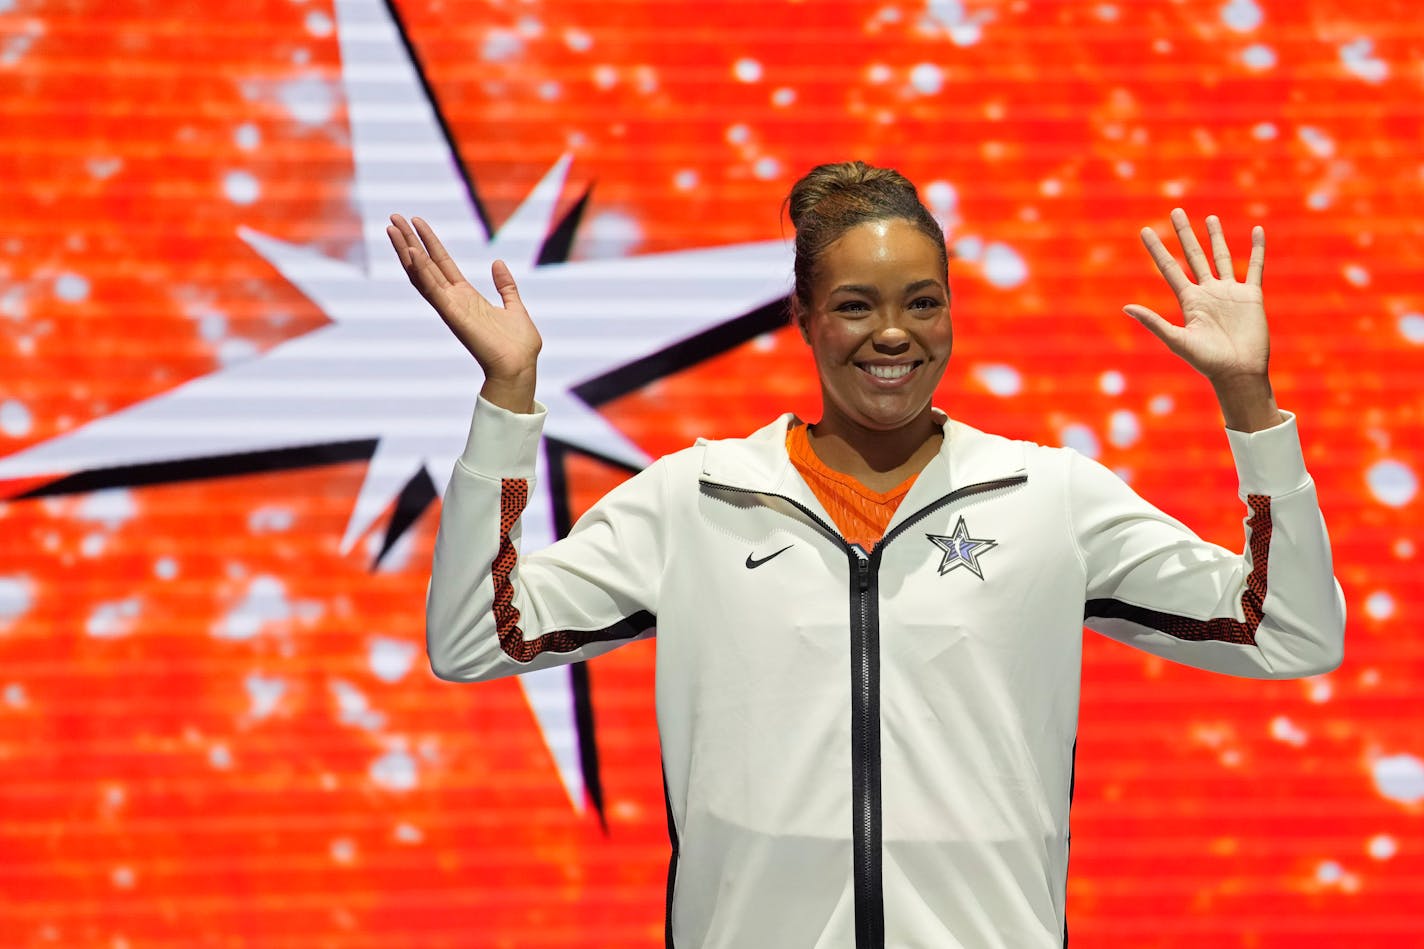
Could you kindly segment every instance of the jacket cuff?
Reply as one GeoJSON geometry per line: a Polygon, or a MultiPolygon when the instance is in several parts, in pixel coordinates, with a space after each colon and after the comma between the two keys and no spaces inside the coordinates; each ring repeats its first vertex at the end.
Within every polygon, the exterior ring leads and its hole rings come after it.
{"type": "Polygon", "coordinates": [[[459,459],[461,464],[472,473],[493,479],[512,478],[530,478],[534,476],[543,426],[548,410],[536,400],[533,412],[528,414],[511,412],[478,397],[465,447],[459,459]]]}
{"type": "Polygon", "coordinates": [[[1307,485],[1310,480],[1305,465],[1294,414],[1282,410],[1285,421],[1275,426],[1251,434],[1228,429],[1226,431],[1238,476],[1241,495],[1257,494],[1269,496],[1282,496],[1307,485]]]}

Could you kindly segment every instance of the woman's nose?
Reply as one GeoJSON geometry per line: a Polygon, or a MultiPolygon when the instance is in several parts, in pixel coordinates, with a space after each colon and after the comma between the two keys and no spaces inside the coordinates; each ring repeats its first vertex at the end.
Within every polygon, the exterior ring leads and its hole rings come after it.
{"type": "Polygon", "coordinates": [[[877,351],[892,355],[903,351],[909,346],[910,340],[908,332],[902,327],[892,321],[879,327],[873,336],[872,342],[877,351]]]}

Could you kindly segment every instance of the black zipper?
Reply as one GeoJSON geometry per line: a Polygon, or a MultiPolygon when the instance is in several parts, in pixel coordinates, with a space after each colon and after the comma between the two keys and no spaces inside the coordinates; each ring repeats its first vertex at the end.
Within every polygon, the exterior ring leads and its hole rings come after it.
{"type": "Polygon", "coordinates": [[[885,547],[912,525],[940,508],[963,498],[1025,483],[1028,475],[1022,474],[969,485],[951,492],[918,510],[882,537],[871,552],[846,542],[843,536],[800,502],[773,492],[734,487],[704,480],[700,483],[717,489],[779,499],[792,505],[841,544],[850,560],[852,711],[852,830],[856,949],[884,949],[884,905],[882,875],[882,819],[879,702],[879,638],[878,571],[885,547]]]}

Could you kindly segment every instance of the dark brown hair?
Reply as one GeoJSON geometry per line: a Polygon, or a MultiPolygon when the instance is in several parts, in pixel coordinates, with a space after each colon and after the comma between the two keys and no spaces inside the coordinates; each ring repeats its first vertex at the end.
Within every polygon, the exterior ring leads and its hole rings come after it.
{"type": "Polygon", "coordinates": [[[796,232],[795,246],[793,314],[807,312],[811,304],[811,283],[821,254],[848,230],[863,223],[903,219],[934,241],[939,250],[947,282],[948,256],[941,226],[920,201],[915,185],[894,169],[876,167],[861,161],[820,164],[796,182],[784,203],[796,232]]]}

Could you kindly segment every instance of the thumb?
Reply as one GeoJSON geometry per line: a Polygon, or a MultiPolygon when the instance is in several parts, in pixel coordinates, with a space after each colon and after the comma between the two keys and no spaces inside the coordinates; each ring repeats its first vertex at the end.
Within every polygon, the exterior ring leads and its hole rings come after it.
{"type": "Polygon", "coordinates": [[[1130,304],[1123,307],[1124,312],[1136,320],[1155,335],[1174,352],[1178,352],[1181,341],[1182,328],[1171,323],[1151,309],[1137,304],[1130,304]]]}
{"type": "Polygon", "coordinates": [[[496,260],[491,267],[491,273],[496,288],[502,300],[505,309],[522,308],[522,304],[515,281],[511,272],[503,260],[496,260]]]}

